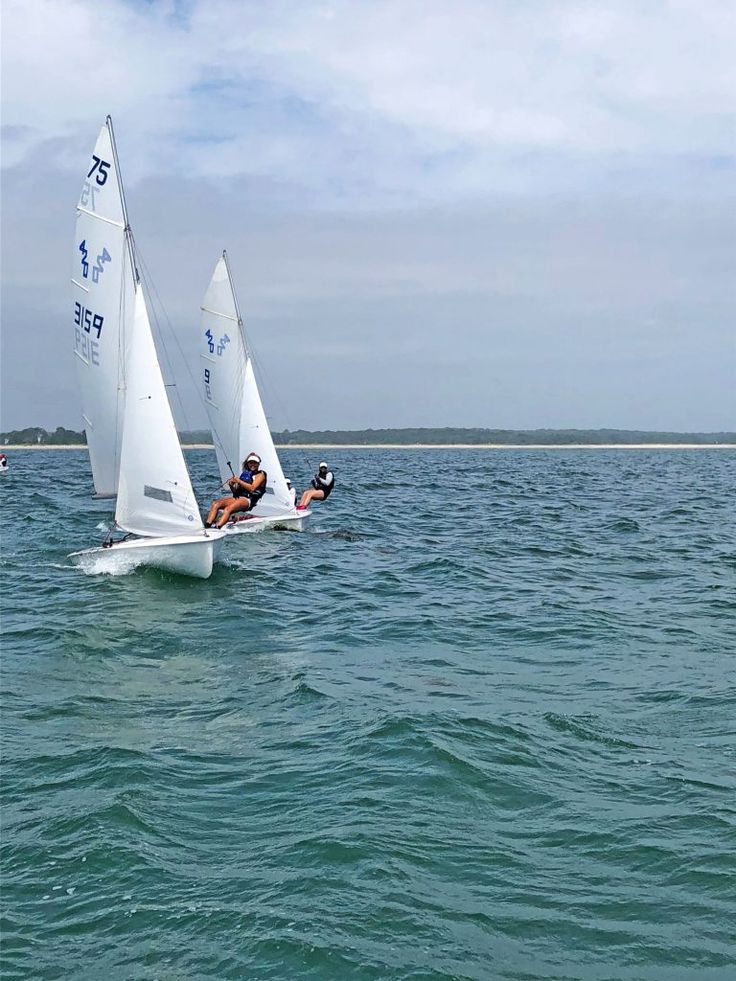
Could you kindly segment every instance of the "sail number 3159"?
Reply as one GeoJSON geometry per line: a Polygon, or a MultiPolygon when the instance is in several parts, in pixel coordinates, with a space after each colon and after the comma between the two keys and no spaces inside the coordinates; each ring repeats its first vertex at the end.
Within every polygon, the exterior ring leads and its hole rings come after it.
{"type": "Polygon", "coordinates": [[[99,340],[104,324],[104,317],[87,309],[78,302],[75,302],[75,306],[74,321],[75,325],[84,329],[86,333],[90,333],[92,330],[96,330],[96,336],[99,340]]]}
{"type": "Polygon", "coordinates": [[[104,324],[104,317],[89,310],[79,303],[75,302],[74,322],[75,326],[74,335],[75,333],[74,350],[84,363],[99,366],[99,341],[104,324]]]}

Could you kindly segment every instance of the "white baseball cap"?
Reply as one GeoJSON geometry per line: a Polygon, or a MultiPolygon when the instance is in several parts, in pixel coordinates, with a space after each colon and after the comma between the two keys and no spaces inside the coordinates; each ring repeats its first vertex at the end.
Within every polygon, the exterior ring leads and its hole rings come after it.
{"type": "Polygon", "coordinates": [[[261,458],[255,453],[250,453],[246,458],[246,463],[253,461],[260,464],[261,458]]]}
{"type": "Polygon", "coordinates": [[[327,469],[327,463],[323,461],[321,463],[320,461],[319,467],[320,469],[323,468],[327,469]]]}

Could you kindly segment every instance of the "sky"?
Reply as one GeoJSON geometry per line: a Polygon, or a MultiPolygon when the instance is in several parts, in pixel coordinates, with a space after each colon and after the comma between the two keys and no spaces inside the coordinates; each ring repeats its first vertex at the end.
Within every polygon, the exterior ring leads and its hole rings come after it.
{"type": "Polygon", "coordinates": [[[75,207],[91,150],[107,113],[113,116],[132,228],[155,291],[149,296],[162,329],[156,336],[180,427],[204,427],[206,417],[190,379],[202,297],[220,250],[227,249],[272,428],[303,429],[460,426],[718,431],[736,429],[736,14],[733,0],[596,0],[327,0],[323,2],[4,0],[2,12],[2,320],[0,428],[82,426],[72,352],[71,277],[75,207]]]}

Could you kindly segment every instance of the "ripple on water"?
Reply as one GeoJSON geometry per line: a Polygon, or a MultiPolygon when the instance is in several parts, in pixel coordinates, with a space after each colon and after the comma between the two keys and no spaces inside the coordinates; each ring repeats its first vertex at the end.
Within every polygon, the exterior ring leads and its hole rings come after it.
{"type": "MultiPolygon", "coordinates": [[[[447,465],[447,451],[333,451],[341,483],[303,535],[254,535],[204,582],[128,567],[111,577],[71,566],[67,554],[98,542],[110,505],[87,498],[88,468],[84,454],[68,453],[52,494],[17,498],[17,486],[60,458],[18,453],[0,491],[3,524],[3,970],[8,977],[416,979],[627,978],[631,981],[730,977],[734,971],[736,738],[733,637],[736,633],[734,455],[728,452],[452,452],[463,488],[440,513],[427,490],[427,478],[447,465]],[[365,504],[388,473],[392,487],[377,517],[365,504]]],[[[200,500],[213,494],[218,478],[211,453],[188,453],[200,500]]],[[[296,450],[286,452],[287,471],[297,479],[310,471],[296,450]]]]}

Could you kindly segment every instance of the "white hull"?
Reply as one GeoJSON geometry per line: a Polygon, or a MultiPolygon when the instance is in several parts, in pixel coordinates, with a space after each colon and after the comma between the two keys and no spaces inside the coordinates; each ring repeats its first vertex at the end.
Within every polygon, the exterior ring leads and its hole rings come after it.
{"type": "Polygon", "coordinates": [[[225,536],[220,532],[210,532],[205,536],[178,536],[155,538],[136,538],[116,543],[109,547],[98,547],[74,553],[70,557],[74,563],[90,574],[124,574],[144,565],[184,575],[205,579],[209,577],[225,536]]]}
{"type": "Polygon", "coordinates": [[[302,511],[279,516],[258,517],[254,515],[245,520],[228,524],[223,530],[211,529],[205,535],[150,538],[135,538],[115,543],[109,547],[101,546],[70,554],[73,563],[89,574],[122,575],[145,566],[203,579],[209,578],[225,541],[237,536],[278,529],[302,531],[304,520],[312,512],[302,511]]]}
{"type": "Polygon", "coordinates": [[[272,530],[302,531],[304,527],[304,520],[312,513],[308,510],[290,512],[280,515],[259,516],[255,513],[237,521],[228,523],[222,530],[226,537],[272,530]]]}

